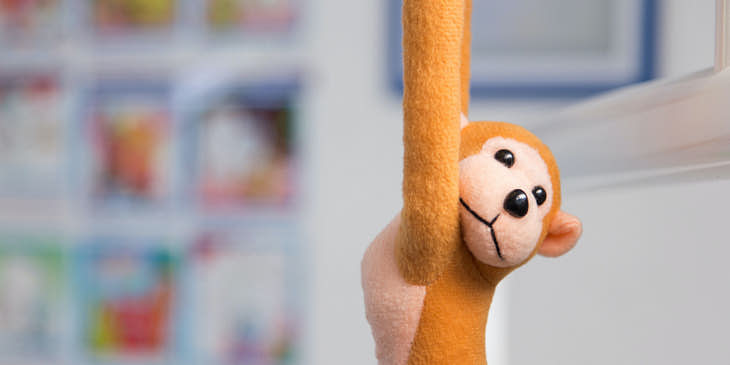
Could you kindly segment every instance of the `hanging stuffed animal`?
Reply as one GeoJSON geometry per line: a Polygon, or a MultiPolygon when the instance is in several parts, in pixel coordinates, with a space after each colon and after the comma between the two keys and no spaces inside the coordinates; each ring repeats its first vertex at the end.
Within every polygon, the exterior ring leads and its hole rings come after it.
{"type": "Polygon", "coordinates": [[[403,0],[404,103],[404,158],[403,209],[371,243],[362,262],[362,283],[365,294],[366,313],[376,342],[376,355],[381,365],[400,364],[486,364],[485,333],[488,312],[496,286],[504,277],[538,253],[550,257],[561,256],[574,246],[582,230],[579,219],[559,210],[561,201],[559,172],[553,155],[539,139],[522,127],[502,122],[467,122],[469,78],[471,0],[403,0]]]}

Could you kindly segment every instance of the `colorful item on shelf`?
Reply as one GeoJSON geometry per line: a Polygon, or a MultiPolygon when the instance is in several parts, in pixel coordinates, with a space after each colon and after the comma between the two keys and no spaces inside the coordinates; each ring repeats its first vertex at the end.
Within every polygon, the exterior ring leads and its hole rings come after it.
{"type": "Polygon", "coordinates": [[[160,203],[170,196],[171,130],[171,112],[165,87],[155,84],[148,86],[143,82],[139,85],[126,87],[127,82],[120,84],[111,82],[101,84],[91,96],[87,133],[89,141],[92,186],[91,190],[95,199],[107,205],[119,205],[160,203]]]}
{"type": "Polygon", "coordinates": [[[88,0],[91,11],[92,22],[96,30],[102,34],[117,33],[125,33],[137,31],[151,31],[169,29],[173,26],[176,17],[178,4],[178,0],[88,0]]]}
{"type": "Polygon", "coordinates": [[[33,41],[46,39],[59,35],[62,21],[62,0],[0,0],[0,39],[5,43],[26,46],[28,41],[33,41]]]}
{"type": "Polygon", "coordinates": [[[173,312],[178,290],[177,278],[179,259],[159,241],[146,242],[132,239],[105,239],[99,238],[81,250],[78,257],[83,341],[85,348],[94,355],[124,358],[129,357],[155,359],[169,355],[173,344],[174,322],[173,312]]]}
{"type": "Polygon", "coordinates": [[[297,339],[296,291],[290,263],[290,256],[279,241],[286,239],[284,235],[253,230],[235,233],[218,231],[202,233],[193,250],[193,296],[192,304],[195,309],[194,339],[201,363],[262,364],[289,364],[298,358],[297,339]],[[236,290],[229,289],[232,282],[236,282],[236,290]]]}
{"type": "Polygon", "coordinates": [[[3,234],[0,238],[0,363],[17,363],[21,358],[32,359],[44,359],[49,362],[56,362],[62,349],[63,326],[67,308],[64,304],[68,288],[66,280],[66,261],[62,248],[63,241],[55,238],[45,238],[25,235],[13,236],[3,234]]]}
{"type": "Polygon", "coordinates": [[[66,148],[65,129],[68,125],[64,108],[64,94],[60,78],[56,72],[32,70],[17,70],[17,72],[0,74],[0,195],[27,195],[42,196],[56,193],[62,189],[65,175],[65,156],[66,148]]]}
{"type": "Polygon", "coordinates": [[[296,0],[206,0],[206,18],[209,28],[216,32],[245,31],[264,32],[280,32],[288,30],[296,18],[296,0]]]}
{"type": "Polygon", "coordinates": [[[194,189],[202,206],[214,209],[224,209],[272,205],[281,207],[290,201],[293,193],[294,176],[294,123],[296,118],[293,107],[294,87],[279,87],[275,85],[251,86],[237,85],[223,85],[198,100],[199,107],[190,114],[191,136],[193,171],[195,183],[194,189]]]}

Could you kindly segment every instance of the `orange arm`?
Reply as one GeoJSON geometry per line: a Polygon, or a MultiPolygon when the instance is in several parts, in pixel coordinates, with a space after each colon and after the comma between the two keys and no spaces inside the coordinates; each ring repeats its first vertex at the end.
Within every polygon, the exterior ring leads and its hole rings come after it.
{"type": "Polygon", "coordinates": [[[396,252],[400,271],[406,281],[424,286],[437,278],[454,255],[460,241],[460,230],[458,212],[458,163],[461,105],[461,67],[463,28],[465,15],[464,0],[404,0],[403,8],[404,110],[404,169],[402,218],[396,246],[396,252]]]}
{"type": "Polygon", "coordinates": [[[472,4],[472,0],[465,0],[464,9],[464,14],[463,37],[461,47],[461,109],[463,114],[468,118],[468,114],[470,98],[470,82],[471,40],[471,24],[472,4]]]}

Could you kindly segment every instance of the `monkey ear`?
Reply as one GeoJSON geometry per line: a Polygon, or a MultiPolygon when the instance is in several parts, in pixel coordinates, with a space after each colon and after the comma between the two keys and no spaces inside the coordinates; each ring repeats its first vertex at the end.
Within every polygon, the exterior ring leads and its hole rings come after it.
{"type": "Polygon", "coordinates": [[[582,233],[582,224],[578,218],[562,211],[558,211],[555,215],[549,227],[547,235],[537,253],[547,257],[557,257],[566,253],[575,246],[579,237],[582,233]]]}
{"type": "Polygon", "coordinates": [[[467,117],[462,113],[461,112],[461,116],[460,129],[462,129],[468,125],[469,123],[469,121],[467,117]]]}

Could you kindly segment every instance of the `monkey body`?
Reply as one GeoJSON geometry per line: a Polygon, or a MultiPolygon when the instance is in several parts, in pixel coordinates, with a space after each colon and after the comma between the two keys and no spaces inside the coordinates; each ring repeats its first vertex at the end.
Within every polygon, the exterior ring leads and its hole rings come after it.
{"type": "Polygon", "coordinates": [[[561,199],[559,171],[552,153],[538,138],[522,127],[502,122],[468,122],[465,116],[468,111],[471,0],[447,0],[441,1],[403,0],[404,132],[403,209],[374,240],[366,251],[361,265],[366,313],[376,344],[376,355],[380,365],[431,365],[435,364],[486,365],[485,332],[488,313],[496,286],[504,277],[538,253],[551,257],[561,256],[574,246],[583,229],[578,219],[560,210],[561,199]]]}
{"type": "Polygon", "coordinates": [[[404,239],[403,231],[420,229],[403,225],[402,210],[374,240],[367,250],[361,263],[366,315],[371,325],[376,344],[376,354],[381,365],[424,364],[486,364],[485,333],[488,313],[496,286],[504,277],[539,253],[548,256],[559,256],[572,248],[581,232],[580,221],[560,210],[560,183],[556,164],[550,151],[533,135],[522,127],[502,122],[476,122],[463,125],[460,138],[458,203],[452,206],[457,216],[457,236],[442,245],[449,249],[438,256],[447,258],[443,267],[437,274],[427,273],[424,277],[434,279],[410,278],[408,274],[432,266],[419,264],[430,259],[419,251],[424,242],[404,239]],[[518,209],[512,200],[516,192],[530,191],[532,196],[524,196],[522,209],[518,209]]]}
{"type": "Polygon", "coordinates": [[[395,256],[395,244],[401,216],[396,216],[368,247],[362,262],[362,284],[365,292],[366,316],[372,327],[376,345],[376,354],[380,365],[423,364],[452,364],[477,365],[486,363],[486,354],[484,348],[484,330],[491,301],[495,286],[480,275],[472,257],[461,242],[458,251],[443,273],[433,284],[426,286],[409,284],[400,275],[395,256]],[[429,350],[437,348],[442,350],[435,359],[429,350]]]}

